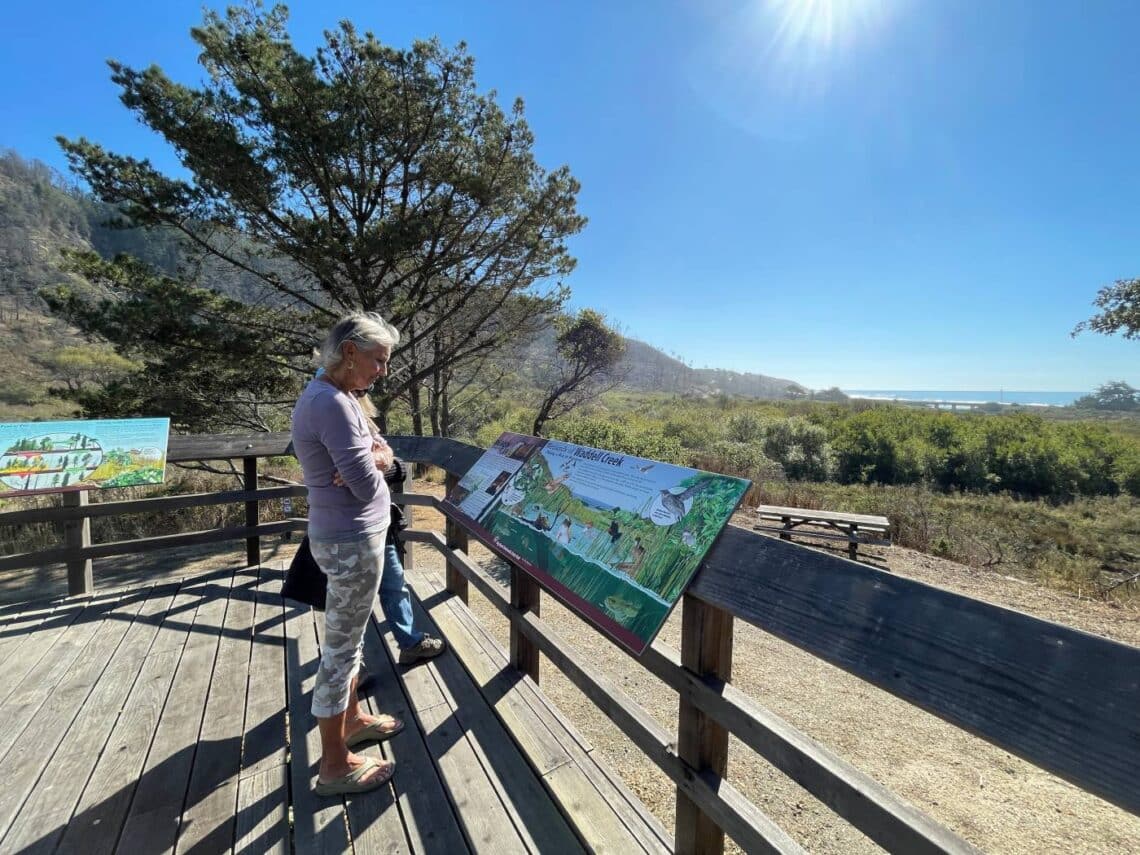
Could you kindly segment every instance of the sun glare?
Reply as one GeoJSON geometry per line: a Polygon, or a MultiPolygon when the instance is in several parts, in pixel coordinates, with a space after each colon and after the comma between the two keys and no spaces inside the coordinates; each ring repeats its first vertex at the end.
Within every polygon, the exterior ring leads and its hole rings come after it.
{"type": "Polygon", "coordinates": [[[781,50],[831,51],[857,41],[875,27],[884,17],[889,0],[762,0],[761,11],[774,30],[773,37],[774,46],[781,50]]]}
{"type": "Polygon", "coordinates": [[[691,59],[686,64],[692,85],[702,100],[725,120],[761,137],[792,140],[811,135],[821,117],[820,108],[831,91],[851,84],[872,63],[888,27],[909,7],[913,8],[913,0],[724,0],[720,3],[699,0],[710,20],[705,37],[696,42],[691,59]]]}

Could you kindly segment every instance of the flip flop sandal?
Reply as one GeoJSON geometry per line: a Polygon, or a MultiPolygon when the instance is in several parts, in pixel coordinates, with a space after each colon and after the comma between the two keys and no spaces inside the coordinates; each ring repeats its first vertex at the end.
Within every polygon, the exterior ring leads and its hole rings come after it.
{"type": "Polygon", "coordinates": [[[387,720],[382,720],[363,728],[350,736],[346,737],[345,744],[350,749],[369,742],[378,742],[386,740],[400,733],[404,728],[404,721],[390,716],[387,720]]]}
{"type": "Polygon", "coordinates": [[[368,792],[379,788],[387,784],[391,779],[395,770],[395,762],[389,762],[387,774],[380,774],[367,781],[363,781],[370,771],[386,765],[380,761],[370,757],[365,759],[363,763],[342,777],[328,782],[317,781],[313,791],[318,795],[324,796],[347,795],[368,792]]]}

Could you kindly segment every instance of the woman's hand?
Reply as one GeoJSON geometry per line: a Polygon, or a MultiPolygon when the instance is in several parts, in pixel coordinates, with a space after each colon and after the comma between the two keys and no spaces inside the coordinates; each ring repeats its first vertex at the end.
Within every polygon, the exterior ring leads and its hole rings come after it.
{"type": "MultiPolygon", "coordinates": [[[[381,438],[377,438],[373,440],[372,451],[372,455],[377,469],[383,471],[387,470],[392,464],[394,460],[394,452],[388,444],[381,438]]],[[[338,470],[334,472],[332,478],[332,485],[340,487],[346,485],[338,470]]]]}
{"type": "Polygon", "coordinates": [[[390,446],[382,438],[378,438],[373,441],[372,452],[377,469],[382,470],[387,470],[392,464],[394,460],[394,453],[390,446]]]}

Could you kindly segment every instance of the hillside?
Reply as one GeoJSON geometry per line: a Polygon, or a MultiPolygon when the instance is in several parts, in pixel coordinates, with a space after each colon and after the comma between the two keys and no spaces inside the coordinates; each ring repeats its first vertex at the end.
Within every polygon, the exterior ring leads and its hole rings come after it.
{"type": "MultiPolygon", "coordinates": [[[[186,261],[177,235],[126,228],[114,225],[115,213],[109,206],[97,202],[42,163],[25,160],[12,151],[0,154],[0,355],[9,367],[7,381],[0,393],[0,419],[17,420],[65,417],[75,414],[74,405],[48,394],[49,388],[100,381],[125,366],[108,348],[90,344],[49,313],[38,293],[41,289],[66,283],[78,288],[90,287],[83,281],[59,269],[64,250],[93,250],[105,258],[126,252],[171,275],[186,261]]],[[[661,392],[702,397],[722,395],[772,399],[801,395],[807,390],[792,380],[713,369],[693,369],[677,358],[636,339],[628,339],[624,360],[625,386],[635,392],[661,392]]],[[[208,261],[199,271],[215,290],[249,304],[256,292],[248,277],[208,261]]],[[[520,379],[533,382],[553,358],[553,330],[541,335],[527,348],[520,379]]]]}
{"type": "Polygon", "coordinates": [[[801,394],[808,391],[803,386],[790,380],[750,373],[742,373],[718,369],[693,369],[680,360],[638,340],[627,338],[627,351],[624,362],[628,372],[625,383],[629,388],[639,391],[683,393],[712,396],[720,394],[763,399],[776,399],[789,397],[789,388],[801,394]]]}

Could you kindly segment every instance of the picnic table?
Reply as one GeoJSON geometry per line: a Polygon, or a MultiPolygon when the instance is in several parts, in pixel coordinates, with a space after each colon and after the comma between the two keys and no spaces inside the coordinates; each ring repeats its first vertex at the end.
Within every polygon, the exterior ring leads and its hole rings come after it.
{"type": "Polygon", "coordinates": [[[760,505],[756,510],[759,523],[754,528],[758,531],[778,533],[781,540],[791,540],[794,533],[817,538],[847,541],[849,557],[855,560],[859,544],[890,546],[889,519],[884,516],[778,506],[760,505]],[[811,530],[800,530],[799,526],[811,526],[811,530]],[[780,525],[768,524],[776,522],[780,525]]]}

